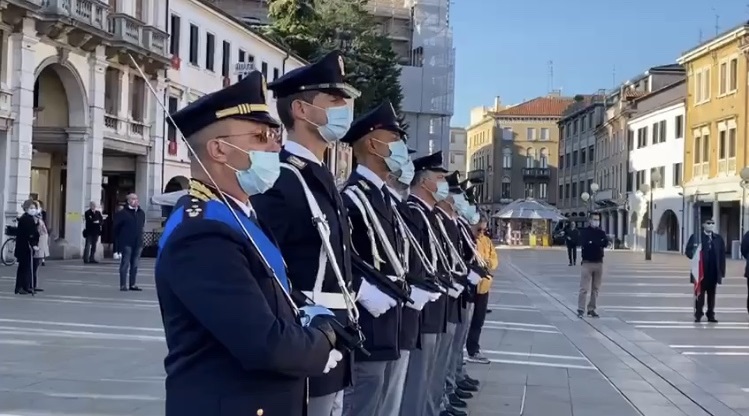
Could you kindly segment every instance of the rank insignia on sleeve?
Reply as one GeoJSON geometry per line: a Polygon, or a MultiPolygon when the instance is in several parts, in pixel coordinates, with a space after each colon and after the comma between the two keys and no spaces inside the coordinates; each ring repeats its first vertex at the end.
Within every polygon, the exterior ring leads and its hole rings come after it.
{"type": "Polygon", "coordinates": [[[302,160],[295,156],[292,155],[288,157],[288,163],[289,163],[295,167],[300,170],[305,168],[307,164],[302,160]]]}

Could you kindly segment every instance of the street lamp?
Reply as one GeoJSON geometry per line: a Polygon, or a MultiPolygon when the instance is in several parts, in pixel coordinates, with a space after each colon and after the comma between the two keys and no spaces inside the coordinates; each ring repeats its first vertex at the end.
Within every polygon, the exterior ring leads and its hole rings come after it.
{"type": "Polygon", "coordinates": [[[640,191],[644,194],[650,193],[648,205],[648,218],[645,253],[645,260],[652,260],[653,230],[653,196],[654,190],[659,184],[662,179],[658,170],[653,170],[651,174],[651,179],[652,187],[645,183],[640,186],[640,191]]]}
{"type": "Polygon", "coordinates": [[[741,170],[740,175],[741,180],[740,184],[742,188],[741,213],[741,233],[742,239],[744,234],[746,225],[745,215],[746,193],[749,186],[749,167],[745,167],[741,170]]]}
{"type": "Polygon", "coordinates": [[[588,216],[589,215],[592,210],[592,203],[595,197],[595,196],[599,189],[599,185],[593,181],[590,186],[590,193],[585,191],[579,196],[587,205],[588,216]]]}

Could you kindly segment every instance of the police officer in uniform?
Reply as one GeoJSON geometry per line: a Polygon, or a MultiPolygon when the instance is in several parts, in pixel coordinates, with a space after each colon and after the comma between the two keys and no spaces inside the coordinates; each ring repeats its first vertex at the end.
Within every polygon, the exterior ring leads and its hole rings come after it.
{"type": "MultiPolygon", "coordinates": [[[[403,400],[401,408],[401,416],[432,416],[437,414],[444,390],[444,382],[446,375],[447,348],[449,343],[442,342],[452,335],[446,334],[447,326],[447,296],[443,295],[438,300],[427,305],[421,313],[421,349],[411,353],[403,400]]],[[[414,219],[420,231],[421,245],[434,268],[435,276],[445,290],[452,283],[446,263],[442,261],[443,255],[437,227],[437,218],[434,211],[437,202],[447,197],[449,192],[445,177],[448,171],[443,167],[442,153],[438,152],[414,160],[415,176],[412,181],[408,201],[414,219]]]]}
{"type": "Polygon", "coordinates": [[[290,286],[281,255],[271,237],[255,219],[250,199],[272,185],[278,174],[278,136],[272,132],[280,125],[268,114],[264,77],[255,71],[238,83],[203,97],[173,115],[173,120],[192,150],[190,193],[180,199],[165,225],[155,271],[155,279],[168,348],[166,360],[166,416],[302,415],[306,412],[307,378],[326,373],[343,357],[334,347],[338,342],[328,320],[333,313],[308,308],[303,324],[289,296],[290,286]]]}
{"type": "MultiPolygon", "coordinates": [[[[354,121],[343,142],[351,144],[359,164],[349,180],[349,185],[344,192],[344,198],[352,221],[354,245],[359,256],[371,251],[370,231],[378,232],[378,228],[370,214],[374,213],[382,227],[389,244],[395,251],[410,288],[412,302],[406,302],[378,317],[371,312],[363,314],[363,320],[372,318],[371,333],[364,333],[368,339],[377,340],[395,335],[395,347],[386,349],[374,342],[368,345],[375,353],[373,357],[356,357],[355,374],[356,383],[344,398],[344,405],[347,409],[346,414],[359,415],[399,416],[410,351],[418,346],[420,311],[426,303],[439,297],[439,292],[430,293],[422,286],[416,284],[421,278],[418,264],[411,259],[412,245],[406,242],[408,235],[407,226],[397,207],[399,203],[408,211],[401,194],[391,184],[402,189],[396,181],[403,173],[407,176],[412,167],[409,150],[403,138],[405,134],[398,123],[396,114],[390,102],[386,101],[354,121]],[[378,399],[375,394],[378,387],[382,390],[378,399]],[[381,378],[383,383],[376,382],[381,378]]],[[[382,259],[388,259],[387,250],[381,241],[375,241],[382,259]]],[[[386,273],[398,275],[397,267],[386,273]]],[[[385,264],[379,267],[385,271],[385,264]]]]}
{"type": "MultiPolygon", "coordinates": [[[[272,189],[252,199],[259,217],[274,235],[284,256],[296,293],[334,311],[342,323],[352,324],[347,313],[348,304],[346,297],[351,278],[350,233],[343,204],[332,174],[322,161],[329,145],[340,140],[348,130],[354,116],[351,100],[361,94],[343,81],[345,70],[341,54],[334,50],[319,61],[289,72],[268,86],[276,95],[279,117],[288,133],[288,139],[280,155],[282,167],[280,175],[272,189]],[[326,244],[331,250],[330,254],[326,249],[326,244]]],[[[310,380],[309,416],[340,416],[344,388],[351,385],[351,356],[347,354],[340,366],[329,374],[310,380]]]]}

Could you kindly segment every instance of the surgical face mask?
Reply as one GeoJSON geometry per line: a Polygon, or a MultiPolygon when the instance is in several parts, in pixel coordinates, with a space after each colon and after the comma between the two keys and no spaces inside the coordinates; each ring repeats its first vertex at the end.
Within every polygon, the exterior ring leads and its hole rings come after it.
{"type": "Polygon", "coordinates": [[[35,216],[38,214],[38,210],[35,208],[30,208],[26,210],[26,212],[28,215],[35,216]]]}
{"type": "Polygon", "coordinates": [[[711,233],[714,232],[715,228],[715,224],[713,223],[707,223],[703,225],[704,229],[704,230],[711,233]]]}
{"type": "Polygon", "coordinates": [[[590,223],[591,226],[595,228],[599,227],[600,223],[600,221],[598,220],[591,220],[590,223]]]}
{"type": "Polygon", "coordinates": [[[400,173],[398,177],[398,181],[405,185],[410,185],[415,175],[415,167],[410,159],[409,159],[407,163],[400,168],[400,173]]]}
{"type": "Polygon", "coordinates": [[[444,180],[440,180],[442,181],[437,182],[437,190],[432,193],[436,201],[439,202],[444,200],[450,196],[448,183],[444,180]]]}
{"type": "MultiPolygon", "coordinates": [[[[387,143],[390,154],[383,158],[390,172],[398,172],[406,165],[410,163],[410,159],[407,145],[401,140],[396,140],[398,141],[387,143]]],[[[376,139],[372,139],[380,143],[387,144],[376,139]]]]}
{"type": "Polygon", "coordinates": [[[453,194],[453,205],[456,212],[467,220],[468,220],[472,213],[470,209],[470,205],[462,194],[453,194]]]}
{"type": "Polygon", "coordinates": [[[239,184],[241,188],[246,194],[250,196],[264,193],[274,185],[280,174],[281,169],[279,155],[277,152],[260,151],[251,150],[247,151],[243,150],[232,144],[221,141],[224,143],[248,155],[251,165],[248,169],[243,170],[239,170],[228,165],[227,166],[234,170],[239,184]]]}
{"type": "Polygon", "coordinates": [[[327,142],[330,143],[336,142],[343,138],[349,129],[353,119],[353,109],[348,103],[341,106],[335,107],[324,108],[316,106],[310,103],[304,103],[319,109],[325,111],[327,120],[326,124],[320,125],[308,120],[307,121],[317,127],[318,131],[323,139],[327,142]]]}
{"type": "Polygon", "coordinates": [[[475,225],[479,223],[480,219],[480,215],[476,207],[472,207],[473,211],[468,219],[470,225],[475,225]]]}

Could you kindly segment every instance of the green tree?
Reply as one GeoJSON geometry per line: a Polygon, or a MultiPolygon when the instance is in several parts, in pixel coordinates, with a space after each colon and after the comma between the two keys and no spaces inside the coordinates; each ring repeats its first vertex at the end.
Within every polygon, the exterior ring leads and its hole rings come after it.
{"type": "Polygon", "coordinates": [[[389,39],[381,34],[374,19],[365,8],[366,0],[270,0],[269,5],[271,24],[266,30],[267,34],[281,41],[302,58],[311,62],[336,48],[343,52],[346,70],[346,80],[362,92],[362,96],[354,102],[356,116],[377,105],[385,99],[389,99],[398,112],[403,98],[399,80],[400,68],[397,63],[398,58],[389,39]]]}

